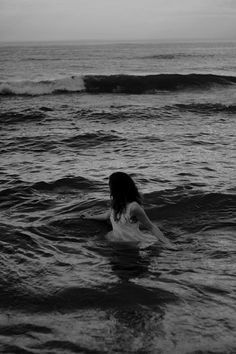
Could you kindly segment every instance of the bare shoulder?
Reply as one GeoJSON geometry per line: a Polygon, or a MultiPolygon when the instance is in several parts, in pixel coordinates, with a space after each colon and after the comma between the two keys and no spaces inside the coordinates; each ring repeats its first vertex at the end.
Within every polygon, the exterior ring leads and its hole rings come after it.
{"type": "Polygon", "coordinates": [[[141,205],[135,201],[133,201],[130,205],[130,212],[133,213],[139,213],[144,211],[141,205]]]}
{"type": "Polygon", "coordinates": [[[151,229],[153,226],[152,222],[150,220],[146,214],[142,206],[136,202],[133,202],[131,206],[130,204],[130,213],[132,217],[136,217],[139,222],[145,227],[148,229],[151,229]]]}

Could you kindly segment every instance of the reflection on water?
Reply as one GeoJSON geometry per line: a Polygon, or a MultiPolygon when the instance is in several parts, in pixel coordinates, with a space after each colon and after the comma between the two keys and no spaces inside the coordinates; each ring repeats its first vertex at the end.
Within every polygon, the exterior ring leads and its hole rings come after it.
{"type": "Polygon", "coordinates": [[[122,281],[128,281],[131,279],[144,275],[148,271],[148,267],[150,263],[149,257],[142,257],[139,249],[125,246],[121,247],[114,247],[109,260],[111,265],[112,270],[118,278],[122,281]]]}

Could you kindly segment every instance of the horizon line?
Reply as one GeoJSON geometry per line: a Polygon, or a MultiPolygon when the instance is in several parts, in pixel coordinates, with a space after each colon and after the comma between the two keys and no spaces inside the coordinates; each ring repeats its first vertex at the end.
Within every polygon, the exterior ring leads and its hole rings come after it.
{"type": "Polygon", "coordinates": [[[196,41],[203,42],[216,42],[220,41],[225,42],[235,42],[236,38],[232,39],[228,38],[203,38],[199,37],[191,38],[186,38],[182,37],[184,38],[144,38],[140,39],[134,38],[126,39],[122,38],[118,39],[85,39],[87,38],[81,39],[40,39],[28,40],[30,39],[22,40],[23,39],[17,40],[1,40],[0,38],[0,44],[6,44],[10,43],[14,44],[29,43],[50,43],[54,42],[63,43],[69,42],[74,43],[80,43],[78,42],[86,43],[99,43],[103,42],[108,43],[115,43],[119,42],[123,43],[138,42],[192,42],[190,41],[198,42],[196,41]]]}

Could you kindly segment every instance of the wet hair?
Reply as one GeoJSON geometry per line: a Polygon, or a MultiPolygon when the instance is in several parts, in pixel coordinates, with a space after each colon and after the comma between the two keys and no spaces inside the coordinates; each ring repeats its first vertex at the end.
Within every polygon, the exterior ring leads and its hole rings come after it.
{"type": "Polygon", "coordinates": [[[120,219],[122,213],[126,208],[127,203],[130,203],[134,201],[141,205],[141,197],[137,187],[135,183],[131,177],[127,174],[123,172],[116,172],[111,174],[109,178],[110,193],[111,199],[111,205],[114,212],[114,218],[116,221],[120,219]]]}

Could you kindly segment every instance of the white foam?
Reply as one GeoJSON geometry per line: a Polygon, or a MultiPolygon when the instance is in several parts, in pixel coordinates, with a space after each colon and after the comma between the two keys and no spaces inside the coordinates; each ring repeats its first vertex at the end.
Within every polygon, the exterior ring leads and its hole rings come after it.
{"type": "Polygon", "coordinates": [[[71,76],[73,77],[68,77],[57,79],[52,80],[36,81],[31,80],[0,82],[0,95],[5,95],[9,94],[16,95],[43,95],[56,93],[61,91],[70,92],[83,92],[85,89],[84,81],[82,76],[71,76]]]}

